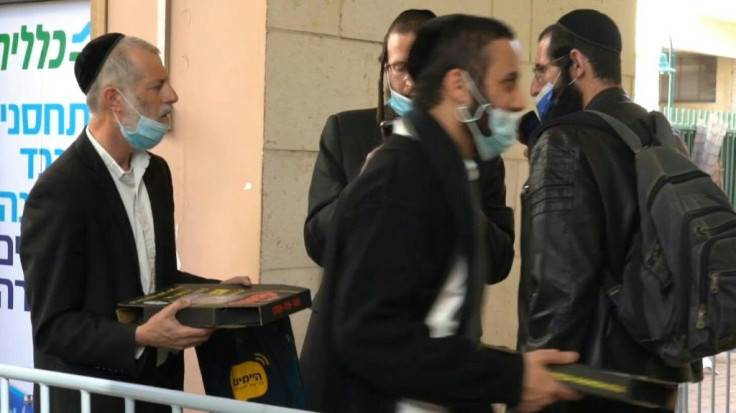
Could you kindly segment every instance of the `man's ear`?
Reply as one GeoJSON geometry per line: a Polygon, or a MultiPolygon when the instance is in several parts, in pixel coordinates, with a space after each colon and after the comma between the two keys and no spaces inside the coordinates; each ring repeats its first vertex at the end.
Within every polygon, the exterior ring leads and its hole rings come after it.
{"type": "Polygon", "coordinates": [[[119,112],[123,103],[123,99],[120,94],[114,87],[109,86],[102,89],[101,95],[101,102],[102,106],[108,108],[114,112],[119,112]]]}
{"type": "Polygon", "coordinates": [[[472,97],[468,83],[462,70],[458,69],[452,69],[445,74],[442,84],[443,94],[457,105],[470,105],[472,102],[472,97]]]}
{"type": "Polygon", "coordinates": [[[576,49],[572,49],[570,53],[571,59],[571,76],[574,78],[579,78],[583,76],[586,72],[590,70],[590,62],[580,50],[576,49]]]}

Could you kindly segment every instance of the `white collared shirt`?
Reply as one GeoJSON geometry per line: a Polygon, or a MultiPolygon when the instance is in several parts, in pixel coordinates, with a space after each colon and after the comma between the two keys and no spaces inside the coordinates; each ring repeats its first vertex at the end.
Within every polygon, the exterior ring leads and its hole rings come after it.
{"type": "Polygon", "coordinates": [[[143,178],[144,173],[150,162],[150,156],[146,151],[136,150],[132,154],[130,163],[131,168],[125,172],[95,138],[87,126],[87,134],[90,141],[104,162],[115,184],[126,212],[134,237],[139,265],[141,283],[144,294],[152,293],[155,288],[155,263],[156,255],[155,236],[151,204],[143,178]]]}

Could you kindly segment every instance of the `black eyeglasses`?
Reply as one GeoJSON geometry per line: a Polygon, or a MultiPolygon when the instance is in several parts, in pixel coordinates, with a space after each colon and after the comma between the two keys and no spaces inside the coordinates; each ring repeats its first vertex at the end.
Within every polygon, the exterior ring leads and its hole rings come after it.
{"type": "Polygon", "coordinates": [[[568,56],[562,56],[546,64],[536,64],[532,70],[534,78],[537,83],[543,83],[544,79],[544,75],[549,68],[551,66],[558,61],[568,56]]]}
{"type": "Polygon", "coordinates": [[[392,64],[387,64],[384,66],[389,72],[392,77],[397,80],[405,80],[409,74],[408,70],[408,66],[406,62],[397,62],[392,64]]]}

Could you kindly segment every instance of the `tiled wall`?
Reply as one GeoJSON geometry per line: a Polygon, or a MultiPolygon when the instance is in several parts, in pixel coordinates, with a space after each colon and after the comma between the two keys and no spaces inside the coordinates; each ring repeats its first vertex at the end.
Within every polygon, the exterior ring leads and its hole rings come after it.
{"type": "MultiPolygon", "coordinates": [[[[634,72],[634,44],[637,0],[405,0],[269,0],[267,17],[266,74],[266,112],[265,116],[261,269],[261,280],[265,283],[281,282],[307,286],[316,292],[322,272],[308,257],[303,246],[303,225],[307,208],[307,193],[322,127],[329,114],[350,109],[374,107],[376,103],[380,43],[389,24],[398,13],[407,8],[429,8],[439,15],[457,12],[492,16],[505,21],[513,27],[522,45],[522,86],[526,91],[530,81],[537,36],[542,29],[570,10],[577,8],[595,8],[611,16],[621,28],[624,44],[623,67],[625,88],[631,92],[634,72]]],[[[518,255],[508,281],[489,289],[484,310],[484,341],[511,347],[515,345],[516,323],[516,293],[518,281],[519,262],[518,255]]],[[[519,217],[519,192],[529,172],[521,147],[517,146],[504,155],[507,172],[507,203],[517,211],[517,233],[519,217]]],[[[309,313],[305,312],[292,319],[299,347],[302,341],[309,313]]]]}

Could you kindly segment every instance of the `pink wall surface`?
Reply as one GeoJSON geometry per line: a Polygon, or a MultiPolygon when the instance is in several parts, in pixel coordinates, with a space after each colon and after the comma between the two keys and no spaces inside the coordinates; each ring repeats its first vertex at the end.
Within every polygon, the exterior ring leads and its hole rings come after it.
{"type": "MultiPolygon", "coordinates": [[[[172,130],[154,152],[167,159],[173,175],[176,208],[175,217],[178,228],[177,247],[183,270],[210,278],[223,279],[238,275],[249,275],[254,282],[259,280],[260,264],[262,168],[264,114],[266,19],[266,0],[222,0],[215,2],[195,0],[174,0],[170,7],[168,56],[171,81],[180,101],[175,105],[172,130]]],[[[157,0],[107,0],[107,32],[119,32],[140,37],[152,43],[157,44],[157,0]]],[[[185,389],[192,392],[203,393],[194,354],[191,350],[187,355],[187,377],[185,389]]]]}

